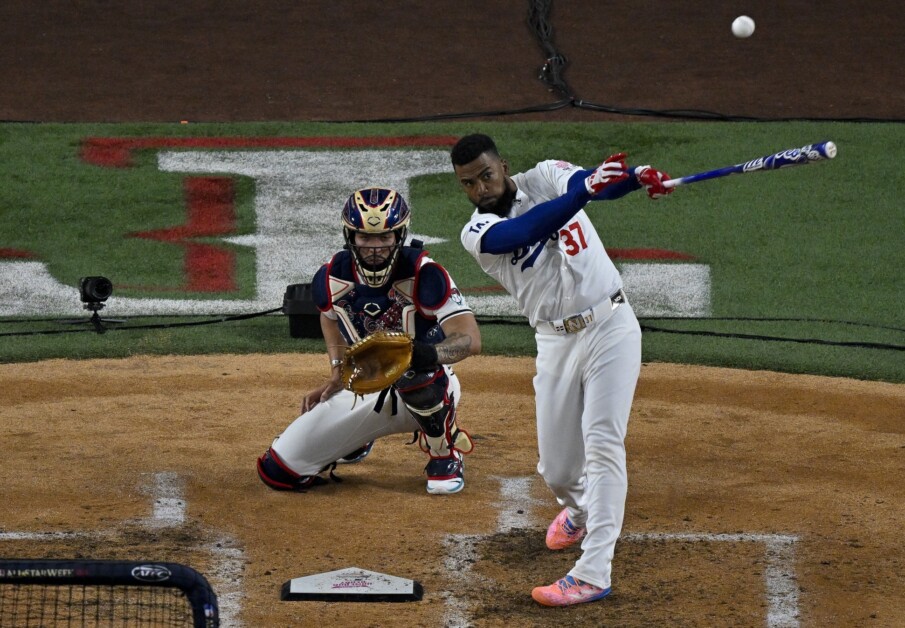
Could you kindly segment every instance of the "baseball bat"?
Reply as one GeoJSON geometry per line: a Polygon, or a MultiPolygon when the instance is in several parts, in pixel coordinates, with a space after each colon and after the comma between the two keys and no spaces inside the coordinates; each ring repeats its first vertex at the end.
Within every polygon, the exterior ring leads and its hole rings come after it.
{"type": "Polygon", "coordinates": [[[833,141],[825,141],[819,143],[811,144],[798,148],[788,149],[774,154],[761,157],[743,163],[672,179],[665,181],[664,186],[668,188],[673,188],[678,186],[735,174],[741,174],[764,170],[774,170],[791,166],[800,165],[835,158],[838,149],[833,141]]]}

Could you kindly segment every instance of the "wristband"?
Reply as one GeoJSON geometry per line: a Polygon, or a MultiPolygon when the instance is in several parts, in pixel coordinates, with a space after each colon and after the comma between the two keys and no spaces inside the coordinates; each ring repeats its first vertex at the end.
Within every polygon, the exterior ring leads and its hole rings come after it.
{"type": "Polygon", "coordinates": [[[417,371],[427,371],[436,369],[438,365],[438,356],[436,348],[432,344],[416,341],[413,344],[412,356],[410,366],[411,369],[417,371]]]}

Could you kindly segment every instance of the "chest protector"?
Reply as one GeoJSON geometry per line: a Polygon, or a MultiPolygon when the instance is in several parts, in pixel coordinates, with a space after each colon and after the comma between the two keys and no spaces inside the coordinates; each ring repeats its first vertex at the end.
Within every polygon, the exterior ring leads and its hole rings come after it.
{"type": "Polygon", "coordinates": [[[403,247],[396,262],[392,277],[385,286],[374,288],[359,282],[355,272],[352,254],[346,250],[338,252],[327,265],[322,266],[312,281],[312,294],[316,305],[322,311],[332,311],[337,315],[343,335],[350,344],[377,331],[401,331],[420,341],[433,344],[443,339],[444,335],[435,317],[426,313],[418,298],[418,288],[420,276],[424,269],[434,264],[425,264],[426,254],[417,241],[414,246],[403,247]]]}

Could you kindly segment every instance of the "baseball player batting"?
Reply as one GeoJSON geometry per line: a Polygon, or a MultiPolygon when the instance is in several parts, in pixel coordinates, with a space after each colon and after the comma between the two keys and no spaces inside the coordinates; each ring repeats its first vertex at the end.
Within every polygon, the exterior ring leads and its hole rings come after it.
{"type": "Polygon", "coordinates": [[[544,161],[522,173],[512,175],[490,136],[475,134],[461,138],[450,152],[456,178],[476,210],[461,231],[462,244],[484,270],[516,298],[521,311],[535,329],[537,348],[535,387],[539,456],[538,471],[564,510],[550,523],[545,540],[550,550],[561,550],[582,540],[582,554],[568,574],[551,585],[533,588],[532,598],[543,606],[563,606],[603,599],[611,591],[611,564],[623,521],[627,488],[626,458],[624,440],[641,362],[641,331],[617,271],[583,207],[591,200],[614,200],[643,187],[652,199],[672,192],[662,184],[670,177],[648,166],[628,167],[623,153],[612,156],[590,171],[564,161],[544,161]]]}
{"type": "Polygon", "coordinates": [[[376,439],[394,433],[416,433],[419,446],[429,456],[425,469],[428,493],[442,495],[460,492],[465,484],[463,455],[472,449],[471,437],[457,426],[457,406],[462,392],[458,378],[448,365],[480,352],[480,333],[474,317],[446,270],[428,257],[417,240],[405,245],[411,213],[401,194],[388,188],[366,188],[352,193],[342,209],[342,223],[346,246],[316,272],[312,282],[312,294],[321,314],[320,322],[330,360],[330,375],[323,384],[305,395],[300,414],[257,461],[258,474],[264,483],[277,490],[304,490],[327,481],[320,475],[329,470],[331,477],[337,462],[356,462],[366,457],[376,439]],[[400,332],[413,337],[413,350],[408,368],[397,380],[378,392],[359,395],[343,387],[342,370],[346,348],[364,338],[383,331],[400,332]]]}

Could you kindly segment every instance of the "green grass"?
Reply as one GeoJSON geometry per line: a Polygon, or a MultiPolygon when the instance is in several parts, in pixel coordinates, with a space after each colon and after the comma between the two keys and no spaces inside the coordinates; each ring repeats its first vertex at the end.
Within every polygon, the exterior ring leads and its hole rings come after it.
{"type": "MultiPolygon", "coordinates": [[[[905,179],[898,166],[905,160],[905,126],[887,124],[803,123],[609,123],[290,124],[286,123],[161,125],[0,125],[0,247],[36,251],[58,281],[75,286],[80,276],[112,273],[120,296],[144,296],[143,286],[164,286],[180,273],[181,258],[162,246],[110,233],[110,223],[127,232],[167,227],[181,222],[181,174],[158,172],[154,151],[139,152],[136,167],[117,170],[92,166],[77,158],[81,139],[88,136],[156,136],[459,135],[477,130],[493,135],[515,172],[545,158],[563,158],[590,167],[611,153],[626,150],[631,164],[649,163],[676,176],[717,168],[814,141],[834,139],[840,155],[830,163],[731,177],[686,186],[656,204],[637,193],[617,202],[592,204],[588,210],[607,246],[661,248],[688,252],[711,267],[713,316],[814,319],[810,322],[696,321],[641,321],[663,328],[905,346],[905,279],[905,210],[900,199],[905,179]]],[[[53,357],[117,357],[147,353],[322,352],[322,342],[289,338],[287,321],[279,315],[212,325],[166,329],[12,336],[3,333],[55,328],[56,323],[0,323],[0,362],[30,361],[53,357]]],[[[644,360],[707,364],[905,382],[905,356],[902,351],[648,332],[644,336],[644,360]]],[[[414,230],[448,238],[449,242],[428,247],[433,257],[445,264],[461,287],[493,285],[461,247],[457,234],[472,211],[450,172],[414,179],[410,193],[414,230]]],[[[533,354],[532,333],[525,326],[483,324],[487,353],[512,355],[533,354]]],[[[254,233],[254,181],[238,178],[239,233],[254,233]]],[[[236,246],[241,291],[209,298],[247,298],[253,291],[255,260],[251,250],[236,246]]],[[[185,296],[163,291],[154,296],[185,296]]]]}
{"type": "MultiPolygon", "coordinates": [[[[124,325],[108,324],[106,334],[96,334],[88,323],[77,326],[49,321],[26,324],[0,323],[0,334],[23,331],[51,332],[45,335],[0,337],[5,361],[14,362],[56,358],[76,359],[129,357],[134,355],[286,353],[322,353],[325,347],[321,339],[291,338],[288,320],[279,313],[246,320],[217,322],[203,325],[178,326],[182,323],[215,320],[203,317],[193,318],[171,317],[128,319],[124,325]],[[124,326],[173,325],[167,328],[128,329],[124,326]]],[[[850,347],[840,347],[769,341],[677,335],[646,329],[643,339],[643,361],[696,364],[897,382],[905,382],[905,373],[900,352],[850,347]]],[[[850,342],[854,336],[868,343],[883,335],[872,331],[840,334],[836,325],[771,323],[737,323],[714,321],[664,321],[642,319],[642,327],[697,330],[794,338],[814,338],[850,342]]],[[[485,355],[530,356],[534,351],[533,330],[523,322],[497,323],[481,318],[481,328],[485,355]]]]}

